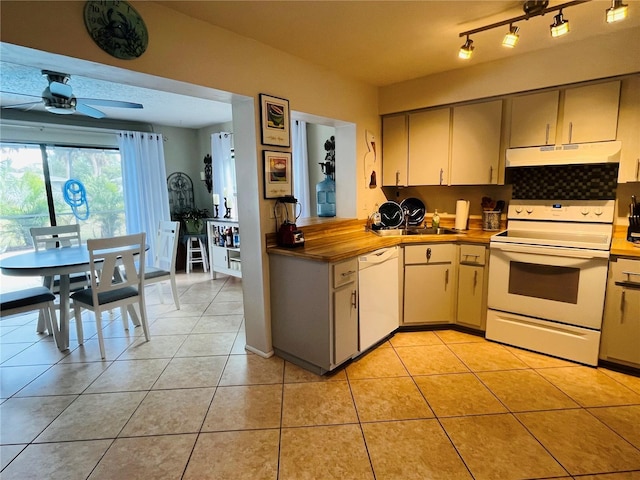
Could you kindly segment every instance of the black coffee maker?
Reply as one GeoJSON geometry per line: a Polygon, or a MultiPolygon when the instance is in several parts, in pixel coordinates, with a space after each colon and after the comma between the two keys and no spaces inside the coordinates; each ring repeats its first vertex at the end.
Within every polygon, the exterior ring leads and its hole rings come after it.
{"type": "Polygon", "coordinates": [[[276,220],[277,242],[279,246],[290,248],[304,246],[304,233],[296,227],[295,221],[299,218],[301,211],[301,205],[294,196],[290,195],[277,198],[274,207],[274,216],[276,220]],[[290,214],[295,217],[293,222],[290,219],[290,214]]]}

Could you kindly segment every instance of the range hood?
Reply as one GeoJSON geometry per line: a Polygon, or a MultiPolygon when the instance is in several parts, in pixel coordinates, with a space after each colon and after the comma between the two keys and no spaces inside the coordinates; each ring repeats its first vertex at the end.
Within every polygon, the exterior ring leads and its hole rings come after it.
{"type": "Polygon", "coordinates": [[[506,154],[506,167],[520,167],[554,165],[597,164],[608,163],[619,163],[621,147],[621,141],[558,145],[535,147],[517,148],[507,149],[506,154]]]}

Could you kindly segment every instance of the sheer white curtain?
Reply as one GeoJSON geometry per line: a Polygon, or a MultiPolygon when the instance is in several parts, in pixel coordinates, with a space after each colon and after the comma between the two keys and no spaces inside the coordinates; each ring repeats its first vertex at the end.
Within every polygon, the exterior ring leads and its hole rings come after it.
{"type": "Polygon", "coordinates": [[[213,186],[212,193],[220,195],[220,207],[219,214],[221,218],[225,214],[224,205],[224,198],[226,195],[228,206],[232,209],[231,214],[233,218],[237,218],[238,212],[236,202],[237,195],[236,184],[235,158],[232,154],[232,144],[231,133],[225,132],[212,134],[212,162],[213,186]]]}
{"type": "Polygon", "coordinates": [[[307,217],[311,216],[310,207],[309,175],[308,170],[308,154],[307,143],[306,122],[297,120],[292,123],[292,152],[293,174],[293,194],[299,202],[301,206],[301,217],[307,217]]]}
{"type": "Polygon", "coordinates": [[[126,230],[128,234],[146,232],[146,240],[150,247],[146,257],[148,266],[153,263],[156,234],[159,222],[170,220],[169,205],[162,135],[150,133],[127,131],[120,131],[117,135],[122,162],[123,189],[125,208],[126,230]]]}

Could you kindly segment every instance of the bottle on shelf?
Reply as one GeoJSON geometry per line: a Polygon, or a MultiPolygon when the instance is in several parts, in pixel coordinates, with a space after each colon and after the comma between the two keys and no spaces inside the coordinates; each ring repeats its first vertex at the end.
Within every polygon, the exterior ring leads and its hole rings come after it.
{"type": "Polygon", "coordinates": [[[239,229],[238,227],[234,227],[233,230],[233,242],[235,247],[238,248],[240,247],[240,238],[239,229]]]}

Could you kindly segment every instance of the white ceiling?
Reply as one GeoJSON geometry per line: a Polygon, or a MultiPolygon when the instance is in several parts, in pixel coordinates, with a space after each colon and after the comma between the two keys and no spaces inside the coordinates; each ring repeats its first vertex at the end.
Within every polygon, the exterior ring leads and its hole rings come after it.
{"type": "MultiPolygon", "coordinates": [[[[253,39],[318,65],[373,85],[380,86],[508,57],[565,43],[575,43],[578,48],[580,40],[622,29],[640,27],[640,2],[628,0],[630,17],[622,23],[609,25],[604,22],[605,9],[612,3],[608,0],[595,0],[565,9],[564,15],[571,23],[571,34],[559,39],[551,39],[549,29],[553,13],[520,22],[520,41],[515,49],[506,49],[499,44],[508,26],[473,35],[475,50],[472,60],[464,61],[457,59],[457,51],[464,40],[458,33],[524,14],[522,1],[486,0],[358,1],[264,1],[158,1],[165,7],[253,39]]],[[[218,95],[204,95],[207,101],[196,96],[178,95],[73,75],[70,82],[77,97],[113,99],[143,103],[144,110],[99,107],[112,119],[129,120],[190,128],[197,128],[231,120],[230,103],[218,95]]],[[[42,68],[56,70],[58,64],[54,59],[49,64],[40,57],[37,62],[21,58],[10,63],[0,62],[0,90],[28,94],[35,97],[0,95],[0,106],[38,100],[47,83],[40,73],[42,68]]],[[[551,6],[566,2],[550,1],[551,6]]]]}

